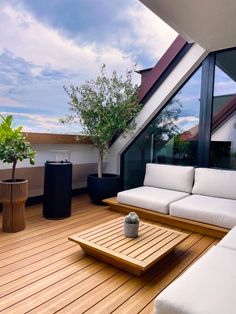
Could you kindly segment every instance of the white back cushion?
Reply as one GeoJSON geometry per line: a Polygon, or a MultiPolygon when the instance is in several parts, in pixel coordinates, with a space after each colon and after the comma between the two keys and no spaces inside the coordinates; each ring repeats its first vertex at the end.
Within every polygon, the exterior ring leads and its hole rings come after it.
{"type": "Polygon", "coordinates": [[[191,193],[193,184],[194,172],[194,168],[190,167],[169,165],[157,164],[148,163],[146,166],[146,172],[144,182],[144,186],[149,186],[172,190],[184,192],[191,193]]]}
{"type": "Polygon", "coordinates": [[[195,181],[192,193],[194,194],[198,194],[222,198],[232,199],[236,199],[236,171],[224,170],[217,169],[201,168],[195,168],[195,181]]]}

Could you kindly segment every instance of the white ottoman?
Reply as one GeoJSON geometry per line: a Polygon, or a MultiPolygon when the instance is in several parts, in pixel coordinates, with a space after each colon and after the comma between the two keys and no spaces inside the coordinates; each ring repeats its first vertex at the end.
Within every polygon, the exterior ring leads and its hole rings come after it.
{"type": "Polygon", "coordinates": [[[233,229],[228,232],[226,236],[225,235],[223,239],[222,237],[222,240],[218,243],[218,247],[219,246],[227,248],[236,250],[236,227],[233,228],[233,229]]]}
{"type": "Polygon", "coordinates": [[[154,313],[157,314],[236,314],[236,266],[236,251],[218,246],[212,248],[182,275],[178,278],[159,294],[154,303],[154,313]]]}

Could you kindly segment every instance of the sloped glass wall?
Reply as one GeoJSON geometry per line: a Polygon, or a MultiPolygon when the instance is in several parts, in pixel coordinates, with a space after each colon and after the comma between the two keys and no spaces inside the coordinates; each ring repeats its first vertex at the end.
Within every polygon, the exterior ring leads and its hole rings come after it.
{"type": "Polygon", "coordinates": [[[167,104],[146,127],[139,136],[135,139],[122,156],[122,165],[124,188],[127,189],[142,185],[145,172],[145,166],[147,162],[180,165],[197,165],[198,140],[199,120],[200,102],[201,76],[202,68],[199,68],[185,84],[181,89],[167,104]]]}
{"type": "Polygon", "coordinates": [[[216,53],[215,64],[215,72],[214,89],[212,115],[211,134],[210,155],[210,167],[216,167],[232,169],[236,169],[236,51],[233,50],[216,53]]]}

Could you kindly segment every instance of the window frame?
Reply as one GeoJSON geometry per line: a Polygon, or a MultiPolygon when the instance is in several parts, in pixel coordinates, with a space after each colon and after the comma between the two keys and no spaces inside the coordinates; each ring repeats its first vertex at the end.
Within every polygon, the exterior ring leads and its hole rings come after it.
{"type": "Polygon", "coordinates": [[[145,126],[141,131],[132,141],[126,148],[122,153],[120,159],[120,172],[121,180],[124,184],[124,158],[125,154],[130,147],[137,138],[141,136],[145,131],[146,127],[156,118],[160,111],[164,109],[168,104],[178,93],[193,75],[202,67],[200,97],[199,129],[198,144],[197,167],[205,167],[209,168],[210,164],[210,156],[211,134],[212,115],[213,105],[215,73],[216,58],[216,54],[219,53],[229,51],[236,50],[236,47],[227,49],[219,50],[209,53],[206,57],[201,63],[181,85],[177,91],[171,96],[165,104],[145,126]]]}

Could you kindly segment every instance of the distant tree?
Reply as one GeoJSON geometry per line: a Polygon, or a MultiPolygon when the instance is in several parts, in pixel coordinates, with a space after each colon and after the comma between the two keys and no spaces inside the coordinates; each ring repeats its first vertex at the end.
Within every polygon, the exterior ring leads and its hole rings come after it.
{"type": "Polygon", "coordinates": [[[182,130],[176,123],[178,119],[181,112],[182,105],[178,99],[173,99],[158,115],[153,124],[151,128],[153,129],[153,133],[155,134],[155,138],[157,142],[161,145],[162,143],[166,143],[169,140],[174,136],[179,134],[183,131],[182,130]]]}
{"type": "Polygon", "coordinates": [[[156,146],[160,148],[166,144],[170,139],[179,134],[181,134],[182,130],[176,123],[181,112],[182,105],[178,99],[172,99],[166,107],[159,112],[157,116],[144,132],[142,136],[138,139],[136,143],[139,148],[142,155],[141,159],[144,159],[145,153],[146,148],[149,147],[150,143],[151,136],[152,136],[156,146]]]}
{"type": "Polygon", "coordinates": [[[187,140],[182,139],[181,135],[176,135],[175,138],[174,146],[176,151],[177,152],[175,157],[178,157],[180,159],[188,158],[188,157],[190,153],[190,141],[185,141],[187,140]]]}

